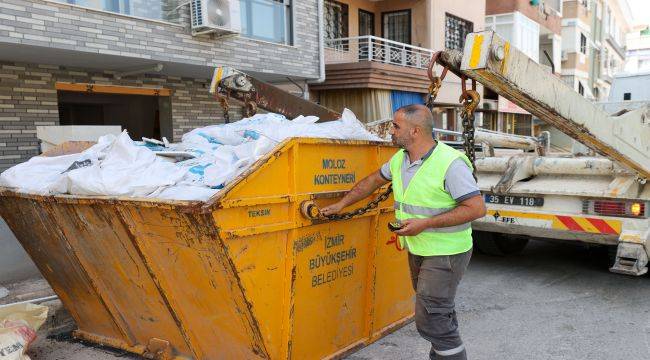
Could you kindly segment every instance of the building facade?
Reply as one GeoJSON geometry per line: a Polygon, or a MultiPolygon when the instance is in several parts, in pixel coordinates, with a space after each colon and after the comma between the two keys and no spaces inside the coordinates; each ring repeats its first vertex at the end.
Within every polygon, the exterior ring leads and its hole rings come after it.
{"type": "MultiPolygon", "coordinates": [[[[561,70],[561,48],[562,44],[561,27],[561,1],[500,0],[487,0],[485,28],[495,32],[533,60],[547,68],[550,74],[559,76],[561,70]]],[[[483,127],[487,129],[526,136],[537,135],[541,129],[541,124],[531,114],[512,103],[503,97],[486,89],[485,94],[483,127]]]]}
{"type": "Polygon", "coordinates": [[[626,45],[627,50],[626,55],[625,72],[630,73],[646,73],[650,72],[650,27],[646,26],[635,29],[627,34],[626,45]]]}
{"type": "MultiPolygon", "coordinates": [[[[384,0],[380,1],[362,0],[325,0],[325,28],[326,80],[321,84],[311,86],[313,97],[323,105],[338,110],[345,106],[354,111],[361,120],[368,122],[390,118],[394,110],[403,105],[415,103],[424,103],[430,82],[426,70],[432,55],[435,51],[447,49],[462,50],[466,35],[471,32],[483,30],[485,10],[484,1],[420,0],[384,0]]],[[[459,107],[460,79],[452,74],[448,74],[437,97],[434,111],[435,127],[453,130],[460,129],[459,107]]],[[[436,67],[439,73],[442,68],[436,67]]]]}
{"type": "Polygon", "coordinates": [[[582,95],[594,101],[603,101],[607,99],[615,75],[624,68],[626,52],[625,45],[626,34],[630,31],[632,14],[625,0],[571,0],[563,2],[562,37],[562,76],[566,83],[571,86],[582,95]]]}
{"type": "MultiPolygon", "coordinates": [[[[227,65],[247,72],[269,82],[286,83],[289,79],[298,85],[291,88],[299,92],[306,89],[308,82],[322,79],[322,60],[319,13],[322,7],[318,0],[291,1],[257,0],[238,0],[240,5],[241,33],[229,35],[206,34],[194,35],[190,27],[190,2],[183,0],[96,1],[89,0],[1,0],[0,5],[0,171],[39,153],[35,126],[60,125],[120,125],[136,139],[142,136],[179,140],[184,133],[194,128],[224,121],[222,109],[207,91],[214,66],[227,65]]],[[[231,120],[240,117],[242,113],[233,106],[231,120]]]]}

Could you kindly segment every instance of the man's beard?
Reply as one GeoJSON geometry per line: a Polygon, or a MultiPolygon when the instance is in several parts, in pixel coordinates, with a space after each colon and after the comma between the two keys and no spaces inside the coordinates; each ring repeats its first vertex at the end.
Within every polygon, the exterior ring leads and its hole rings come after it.
{"type": "Polygon", "coordinates": [[[406,147],[406,144],[402,142],[399,141],[395,136],[391,136],[391,138],[393,145],[395,145],[403,149],[407,148],[406,147]]]}

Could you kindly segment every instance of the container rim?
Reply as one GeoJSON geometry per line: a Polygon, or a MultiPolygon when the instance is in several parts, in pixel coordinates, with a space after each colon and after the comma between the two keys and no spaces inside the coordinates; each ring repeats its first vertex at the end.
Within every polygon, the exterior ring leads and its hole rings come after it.
{"type": "Polygon", "coordinates": [[[206,201],[192,200],[181,200],[116,196],[99,196],[64,194],[56,194],[48,195],[20,192],[13,188],[4,187],[0,186],[0,198],[6,198],[10,197],[31,199],[46,203],[48,202],[70,204],[91,204],[135,205],[143,207],[154,207],[181,210],[185,212],[198,210],[206,212],[213,208],[218,207],[218,203],[236,186],[244,180],[261,166],[280,154],[284,149],[296,144],[336,144],[360,146],[365,145],[376,145],[391,146],[391,142],[385,141],[359,140],[345,140],[305,137],[290,137],[279,143],[270,151],[255,162],[241,174],[231,181],[222,189],[206,201]]]}

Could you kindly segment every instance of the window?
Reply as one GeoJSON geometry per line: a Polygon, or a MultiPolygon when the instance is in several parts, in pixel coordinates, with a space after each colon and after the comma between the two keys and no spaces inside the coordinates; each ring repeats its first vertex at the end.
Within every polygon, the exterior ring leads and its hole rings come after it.
{"type": "Polygon", "coordinates": [[[169,21],[179,23],[179,8],[173,11],[169,11],[174,7],[167,9],[164,0],[56,0],[54,1],[105,11],[157,20],[169,21]],[[163,7],[168,10],[163,12],[163,7]]]}
{"type": "Polygon", "coordinates": [[[580,52],[584,54],[587,54],[587,39],[585,35],[581,33],[580,36],[580,52]]]}
{"type": "Polygon", "coordinates": [[[241,31],[242,35],[252,38],[273,42],[287,44],[292,44],[292,21],[291,0],[240,0],[241,22],[242,27],[241,31]]]}
{"type": "Polygon", "coordinates": [[[330,40],[348,37],[348,5],[329,0],[324,0],[324,18],[325,26],[324,30],[325,34],[325,39],[330,40]]]}
{"type": "Polygon", "coordinates": [[[411,44],[411,10],[399,10],[401,11],[388,12],[382,13],[382,37],[398,42],[407,44],[411,44]]]}
{"type": "Polygon", "coordinates": [[[525,114],[509,113],[500,113],[503,119],[504,126],[503,127],[506,133],[527,136],[531,136],[533,131],[532,119],[532,115],[525,114]]]}
{"type": "Polygon", "coordinates": [[[370,12],[360,9],[359,12],[359,36],[375,35],[374,34],[375,22],[375,18],[374,13],[370,12]]]}
{"type": "Polygon", "coordinates": [[[623,100],[631,100],[631,93],[627,92],[628,93],[624,93],[623,98],[623,100]]]}
{"type": "Polygon", "coordinates": [[[578,82],[578,93],[583,96],[584,96],[584,87],[581,82],[578,82]]]}
{"type": "Polygon", "coordinates": [[[464,47],[465,40],[467,35],[473,31],[473,23],[456,16],[446,13],[445,34],[445,45],[446,49],[457,50],[462,51],[464,47]]]}
{"type": "Polygon", "coordinates": [[[638,71],[649,71],[650,69],[650,59],[646,59],[644,60],[639,60],[638,67],[638,71]]]}

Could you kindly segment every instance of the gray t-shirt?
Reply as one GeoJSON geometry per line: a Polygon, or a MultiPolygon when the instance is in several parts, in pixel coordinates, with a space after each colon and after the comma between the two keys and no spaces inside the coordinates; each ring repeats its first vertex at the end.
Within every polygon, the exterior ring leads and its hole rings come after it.
{"type": "MultiPolygon", "coordinates": [[[[451,163],[445,175],[444,185],[445,189],[457,203],[461,202],[469,198],[480,195],[480,191],[469,167],[462,159],[458,158],[451,163]]],[[[411,163],[407,152],[405,153],[404,162],[402,165],[402,172],[401,176],[404,189],[406,189],[411,180],[424,161],[432,154],[433,148],[422,158],[411,163]]],[[[390,167],[390,162],[386,162],[381,168],[380,173],[385,180],[391,181],[392,177],[390,167]]]]}

